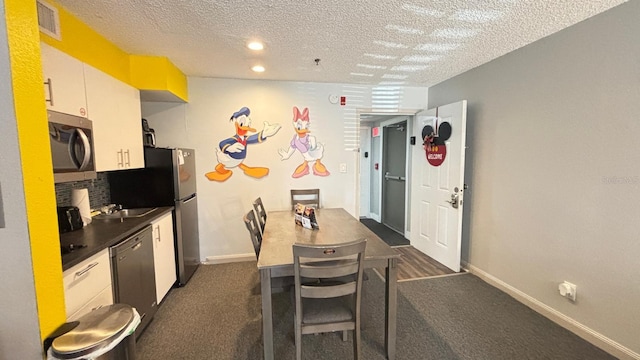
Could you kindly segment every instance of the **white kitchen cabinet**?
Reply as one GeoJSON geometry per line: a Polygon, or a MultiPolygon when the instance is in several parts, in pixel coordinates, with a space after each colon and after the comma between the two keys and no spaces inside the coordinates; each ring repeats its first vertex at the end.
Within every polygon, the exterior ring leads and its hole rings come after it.
{"type": "Polygon", "coordinates": [[[85,117],[87,116],[87,107],[85,89],[83,63],[61,51],[44,43],[41,43],[41,51],[45,94],[47,109],[69,114],[85,117]]]}
{"type": "Polygon", "coordinates": [[[84,315],[88,313],[101,307],[113,304],[113,291],[112,286],[108,286],[99,293],[85,304],[78,310],[72,314],[67,317],[67,322],[75,321],[84,315]]]}
{"type": "Polygon", "coordinates": [[[88,117],[93,123],[94,148],[96,172],[139,168],[144,168],[144,153],[142,139],[140,95],[138,90],[84,63],[84,74],[87,103],[88,117]]]}
{"type": "Polygon", "coordinates": [[[113,297],[110,260],[108,249],[105,249],[76,265],[64,271],[63,276],[67,320],[72,321],[99,307],[113,304],[113,297]]]}
{"type": "Polygon", "coordinates": [[[175,251],[174,241],[173,222],[172,211],[152,223],[152,227],[154,243],[153,249],[154,255],[155,272],[156,282],[156,294],[158,305],[177,280],[176,270],[175,251]]]}

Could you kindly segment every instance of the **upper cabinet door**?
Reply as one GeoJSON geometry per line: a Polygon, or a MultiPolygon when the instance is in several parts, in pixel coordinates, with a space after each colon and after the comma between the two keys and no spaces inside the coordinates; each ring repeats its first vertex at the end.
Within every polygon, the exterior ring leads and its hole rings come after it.
{"type": "Polygon", "coordinates": [[[44,89],[47,107],[48,109],[64,113],[85,117],[87,116],[87,105],[85,93],[85,85],[83,71],[83,63],[76,59],[44,43],[41,43],[41,49],[44,80],[44,89]]]}
{"type": "Polygon", "coordinates": [[[96,171],[107,171],[138,168],[144,167],[144,158],[142,138],[140,99],[138,90],[90,66],[85,64],[84,68],[88,113],[88,118],[93,121],[94,137],[94,147],[96,171]]]}
{"type": "Polygon", "coordinates": [[[144,168],[144,153],[141,117],[141,111],[140,94],[139,90],[127,84],[119,82],[121,89],[118,93],[120,97],[118,102],[121,104],[120,111],[122,122],[120,125],[122,131],[119,135],[123,137],[123,147],[128,151],[125,156],[127,168],[144,168]]]}

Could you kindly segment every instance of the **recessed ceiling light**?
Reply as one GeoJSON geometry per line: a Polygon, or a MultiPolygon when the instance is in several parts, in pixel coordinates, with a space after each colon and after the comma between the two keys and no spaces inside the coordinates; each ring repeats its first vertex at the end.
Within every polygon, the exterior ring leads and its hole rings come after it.
{"type": "Polygon", "coordinates": [[[264,67],[260,65],[256,65],[251,68],[254,72],[258,72],[260,73],[265,71],[265,68],[264,67]]]}
{"type": "Polygon", "coordinates": [[[263,50],[264,49],[264,45],[262,43],[258,42],[250,42],[247,46],[249,49],[257,51],[259,50],[263,50]]]}

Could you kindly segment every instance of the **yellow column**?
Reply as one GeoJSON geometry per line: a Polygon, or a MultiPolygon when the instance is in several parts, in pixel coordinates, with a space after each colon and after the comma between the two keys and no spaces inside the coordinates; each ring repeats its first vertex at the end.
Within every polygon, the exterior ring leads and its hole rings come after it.
{"type": "Polygon", "coordinates": [[[64,322],[66,318],[58,231],[56,217],[56,202],[45,105],[36,6],[36,1],[14,0],[4,0],[10,58],[13,91],[25,195],[25,204],[28,221],[28,228],[31,245],[34,278],[41,338],[43,339],[64,322]]]}

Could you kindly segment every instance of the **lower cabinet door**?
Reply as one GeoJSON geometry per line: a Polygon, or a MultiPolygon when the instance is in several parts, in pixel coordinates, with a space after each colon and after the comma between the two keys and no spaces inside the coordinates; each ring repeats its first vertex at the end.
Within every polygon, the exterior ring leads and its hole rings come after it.
{"type": "Polygon", "coordinates": [[[74,313],[67,317],[68,322],[77,320],[77,319],[90,312],[101,307],[113,304],[113,292],[111,284],[104,289],[96,296],[74,313]]]}
{"type": "Polygon", "coordinates": [[[175,253],[173,222],[172,212],[168,214],[152,223],[153,228],[155,273],[156,281],[156,291],[157,303],[159,304],[175,283],[177,279],[175,253]]]}
{"type": "Polygon", "coordinates": [[[65,296],[66,314],[69,316],[76,313],[107,287],[111,289],[111,270],[110,259],[108,249],[106,249],[63,272],[63,279],[65,296]]]}

